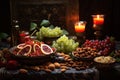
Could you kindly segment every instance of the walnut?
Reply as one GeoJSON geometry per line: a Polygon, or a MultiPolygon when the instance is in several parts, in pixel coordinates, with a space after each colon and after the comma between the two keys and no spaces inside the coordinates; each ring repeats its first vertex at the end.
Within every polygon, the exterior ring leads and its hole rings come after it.
{"type": "Polygon", "coordinates": [[[55,67],[56,68],[60,68],[61,65],[57,62],[54,63],[55,67]]]}
{"type": "Polygon", "coordinates": [[[61,69],[68,69],[68,67],[66,66],[61,66],[61,69]]]}
{"type": "Polygon", "coordinates": [[[54,70],[55,69],[55,65],[51,63],[51,64],[48,65],[48,67],[50,70],[54,70]]]}
{"type": "Polygon", "coordinates": [[[65,69],[61,69],[61,72],[65,72],[67,70],[65,69]]]}
{"type": "Polygon", "coordinates": [[[34,69],[32,70],[38,71],[41,69],[37,66],[35,66],[31,68],[34,69]]]}
{"type": "Polygon", "coordinates": [[[19,73],[25,74],[28,73],[28,70],[24,69],[19,69],[19,73]]]}
{"type": "Polygon", "coordinates": [[[50,73],[52,71],[49,69],[45,69],[46,72],[50,73]]]}

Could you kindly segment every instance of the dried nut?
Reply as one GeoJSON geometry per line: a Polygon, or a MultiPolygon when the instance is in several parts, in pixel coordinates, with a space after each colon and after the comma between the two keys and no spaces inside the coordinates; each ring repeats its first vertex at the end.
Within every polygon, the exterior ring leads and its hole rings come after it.
{"type": "Polygon", "coordinates": [[[50,70],[54,70],[55,69],[55,65],[51,63],[51,64],[48,65],[48,67],[50,70]]]}
{"type": "Polygon", "coordinates": [[[80,70],[80,67],[75,67],[76,70],[80,70]]]}
{"type": "Polygon", "coordinates": [[[64,56],[65,54],[64,53],[60,53],[60,56],[64,56]]]}
{"type": "Polygon", "coordinates": [[[45,70],[45,68],[43,67],[41,67],[40,70],[45,70]]]}
{"type": "Polygon", "coordinates": [[[72,64],[75,62],[71,61],[68,63],[72,64]]]}
{"type": "Polygon", "coordinates": [[[72,61],[72,59],[68,59],[67,61],[72,61]]]}
{"type": "Polygon", "coordinates": [[[0,49],[0,57],[3,57],[3,53],[0,49]]]}
{"type": "Polygon", "coordinates": [[[85,67],[80,67],[81,70],[85,69],[85,67]]]}
{"type": "Polygon", "coordinates": [[[36,66],[32,68],[33,70],[38,71],[41,69],[37,66],[36,66]]]}
{"type": "Polygon", "coordinates": [[[61,69],[61,72],[65,72],[67,70],[65,69],[61,69]]]}
{"type": "Polygon", "coordinates": [[[7,48],[5,48],[1,51],[6,54],[7,53],[9,53],[9,49],[7,48]]]}
{"type": "Polygon", "coordinates": [[[54,63],[55,67],[56,68],[60,68],[60,64],[57,62],[54,63]]]}
{"type": "Polygon", "coordinates": [[[45,71],[50,73],[52,71],[49,69],[45,69],[45,71]]]}
{"type": "Polygon", "coordinates": [[[69,59],[70,56],[69,55],[65,55],[65,59],[67,56],[69,59]]]}
{"type": "Polygon", "coordinates": [[[61,69],[68,69],[68,67],[66,66],[61,66],[61,69]]]}
{"type": "Polygon", "coordinates": [[[19,73],[25,74],[28,73],[28,70],[24,69],[19,69],[19,73]]]}
{"type": "Polygon", "coordinates": [[[73,65],[69,64],[68,63],[68,67],[71,67],[73,65]]]}
{"type": "Polygon", "coordinates": [[[68,60],[68,57],[63,58],[66,60],[68,60]]]}
{"type": "Polygon", "coordinates": [[[48,69],[48,66],[44,66],[44,69],[48,69]]]}
{"type": "Polygon", "coordinates": [[[64,63],[59,64],[62,66],[63,66],[67,65],[64,63]]]}

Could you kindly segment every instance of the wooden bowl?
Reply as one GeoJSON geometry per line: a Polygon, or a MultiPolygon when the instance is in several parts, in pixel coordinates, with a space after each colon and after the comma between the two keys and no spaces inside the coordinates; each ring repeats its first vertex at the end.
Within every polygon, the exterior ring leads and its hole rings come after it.
{"type": "Polygon", "coordinates": [[[95,58],[94,59],[95,67],[102,70],[108,70],[112,69],[116,61],[113,57],[107,56],[100,56],[95,58]],[[104,59],[106,58],[111,58],[109,59],[104,59]],[[108,60],[109,61],[104,61],[104,60],[108,60]]]}

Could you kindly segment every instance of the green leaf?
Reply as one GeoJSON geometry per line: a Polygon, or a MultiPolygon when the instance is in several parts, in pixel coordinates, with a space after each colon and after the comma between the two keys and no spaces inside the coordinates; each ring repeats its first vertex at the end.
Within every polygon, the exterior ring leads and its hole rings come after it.
{"type": "Polygon", "coordinates": [[[114,57],[114,53],[115,54],[113,50],[109,55],[113,57],[114,57]]]}
{"type": "Polygon", "coordinates": [[[69,34],[67,30],[63,29],[63,33],[64,35],[68,35],[69,34]]]}
{"type": "Polygon", "coordinates": [[[118,57],[114,59],[116,59],[116,62],[120,62],[120,58],[118,57]]]}
{"type": "Polygon", "coordinates": [[[32,31],[36,29],[37,28],[37,24],[33,22],[31,22],[30,27],[30,31],[32,31]]]}
{"type": "Polygon", "coordinates": [[[45,26],[46,27],[50,25],[50,21],[48,20],[44,20],[46,19],[42,20],[42,23],[41,21],[40,26],[45,26]]]}
{"type": "Polygon", "coordinates": [[[111,42],[115,41],[115,37],[112,37],[111,35],[110,40],[111,42]]]}
{"type": "Polygon", "coordinates": [[[54,25],[52,25],[48,26],[52,29],[55,28],[54,25]]]}
{"type": "Polygon", "coordinates": [[[2,39],[6,39],[9,35],[6,33],[0,33],[0,38],[2,39]]]}

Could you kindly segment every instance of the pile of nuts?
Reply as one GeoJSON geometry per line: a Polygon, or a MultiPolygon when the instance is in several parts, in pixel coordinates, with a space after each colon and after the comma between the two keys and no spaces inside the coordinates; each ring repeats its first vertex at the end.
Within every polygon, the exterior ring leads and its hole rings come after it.
{"type": "MultiPolygon", "coordinates": [[[[93,63],[91,62],[89,62],[85,61],[87,62],[83,61],[74,61],[69,54],[61,53],[56,54],[60,56],[58,57],[63,57],[64,59],[64,61],[62,62],[57,61],[53,62],[49,62],[45,63],[42,65],[31,66],[27,65],[20,64],[19,67],[16,68],[20,71],[18,72],[24,74],[28,73],[29,70],[40,71],[44,71],[48,73],[51,73],[52,71],[56,71],[55,69],[59,69],[57,71],[62,72],[66,72],[65,71],[70,69],[73,68],[77,70],[83,70],[89,68],[90,68],[93,63]]],[[[6,49],[1,52],[0,50],[1,55],[0,56],[4,55],[1,53],[5,52],[3,53],[9,53],[8,49],[6,49]]],[[[12,66],[14,65],[10,66],[10,67],[14,67],[12,66]]],[[[11,63],[14,64],[16,63],[11,63]]]]}
{"type": "Polygon", "coordinates": [[[76,50],[72,52],[72,55],[79,58],[92,58],[97,56],[100,55],[98,51],[95,49],[88,47],[80,47],[82,48],[77,48],[76,50]]]}
{"type": "MultiPolygon", "coordinates": [[[[24,73],[25,69],[28,70],[42,71],[45,71],[49,73],[55,70],[56,69],[60,69],[60,72],[64,72],[69,68],[66,66],[64,66],[57,62],[51,63],[53,62],[49,62],[42,65],[34,66],[24,66],[22,70],[20,68],[19,72],[22,73],[24,73]]],[[[26,72],[27,72],[27,71],[26,70],[26,72]]]]}
{"type": "Polygon", "coordinates": [[[63,59],[64,62],[69,61],[73,60],[72,59],[70,55],[63,53],[56,53],[56,54],[58,57],[58,61],[62,59],[63,59]]]}
{"type": "Polygon", "coordinates": [[[20,69],[19,70],[20,74],[21,73],[29,72],[27,70],[41,71],[44,71],[49,73],[55,70],[55,69],[59,69],[60,72],[66,72],[64,71],[71,69],[69,68],[73,68],[77,70],[83,70],[89,68],[91,68],[89,67],[93,64],[89,62],[75,61],[69,61],[71,62],[60,63],[56,62],[52,63],[51,62],[44,65],[36,66],[26,66],[20,69]]]}
{"type": "Polygon", "coordinates": [[[75,61],[69,58],[71,57],[67,54],[61,53],[61,56],[65,58],[66,61],[64,62],[49,62],[42,65],[32,66],[23,66],[24,69],[20,69],[20,71],[19,69],[20,73],[24,73],[24,71],[27,72],[26,70],[31,70],[40,71],[44,71],[49,73],[55,70],[56,69],[60,69],[58,71],[62,72],[66,72],[65,71],[70,69],[73,68],[77,70],[82,70],[92,67],[93,63],[94,62],[82,61],[75,61]]]}

